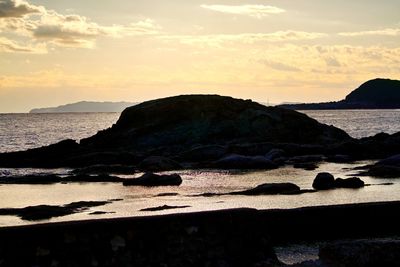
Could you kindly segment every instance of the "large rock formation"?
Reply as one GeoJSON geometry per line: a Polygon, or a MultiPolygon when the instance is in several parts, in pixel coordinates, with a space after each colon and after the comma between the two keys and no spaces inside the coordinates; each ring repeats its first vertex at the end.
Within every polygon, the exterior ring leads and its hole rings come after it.
{"type": "Polygon", "coordinates": [[[400,80],[380,79],[375,79],[366,82],[346,96],[344,100],[333,102],[320,103],[302,104],[286,104],[280,106],[285,108],[299,110],[338,109],[391,109],[400,108],[400,80]]]}
{"type": "MultiPolygon", "coordinates": [[[[295,111],[274,107],[269,107],[247,100],[237,99],[215,95],[184,95],[150,101],[128,108],[122,113],[117,123],[110,128],[102,131],[91,137],[83,140],[78,144],[71,140],[43,148],[35,149],[24,152],[0,154],[0,166],[18,167],[49,167],[68,166],[81,167],[99,164],[113,165],[114,164],[137,165],[145,158],[151,156],[159,156],[176,159],[182,162],[192,161],[199,157],[205,160],[217,159],[229,153],[243,154],[233,151],[251,147],[255,144],[269,144],[259,151],[261,154],[250,152],[256,155],[264,155],[278,144],[292,144],[298,147],[309,145],[326,147],[327,145],[352,141],[353,139],[340,129],[320,123],[304,114],[295,111]],[[184,158],[187,151],[192,157],[184,158]]],[[[255,147],[262,148],[263,146],[256,145],[255,147]]]]}
{"type": "Polygon", "coordinates": [[[281,142],[306,144],[315,143],[327,143],[341,141],[350,138],[345,132],[331,126],[323,125],[303,114],[275,107],[267,107],[249,100],[243,100],[215,95],[184,95],[150,101],[128,108],[124,111],[116,124],[111,128],[101,132],[94,136],[80,141],[85,146],[141,149],[154,149],[164,147],[190,147],[196,144],[208,145],[215,144],[255,143],[260,142],[281,142]]]}

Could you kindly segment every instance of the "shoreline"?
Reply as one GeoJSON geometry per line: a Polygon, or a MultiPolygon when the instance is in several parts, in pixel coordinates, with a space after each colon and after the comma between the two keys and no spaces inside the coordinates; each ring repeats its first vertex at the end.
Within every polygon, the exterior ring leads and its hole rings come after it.
{"type": "MultiPolygon", "coordinates": [[[[376,230],[372,234],[385,234],[400,234],[400,229],[391,229],[390,227],[400,221],[394,212],[400,210],[400,201],[382,201],[380,202],[371,202],[330,205],[312,206],[284,209],[274,209],[238,208],[189,212],[164,214],[146,215],[124,217],[104,218],[98,218],[56,222],[48,222],[33,224],[9,226],[0,226],[0,238],[4,233],[21,231],[50,229],[63,227],[72,229],[82,227],[111,227],[117,225],[136,224],[140,224],[144,222],[154,223],[177,220],[182,221],[190,221],[194,219],[200,220],[214,219],[226,216],[231,217],[238,217],[245,215],[249,217],[267,222],[269,226],[276,226],[276,229],[284,230],[285,226],[290,225],[295,218],[297,226],[301,226],[305,229],[310,230],[316,222],[320,223],[325,222],[326,226],[338,223],[343,219],[344,226],[350,222],[353,228],[357,222],[359,223],[365,219],[370,218],[371,220],[366,221],[359,225],[359,229],[371,226],[378,227],[384,224],[386,226],[381,230],[376,230]],[[393,221],[385,221],[385,219],[393,218],[393,221]]],[[[313,238],[318,236],[310,232],[306,238],[305,233],[299,233],[286,237],[289,242],[295,241],[318,240],[313,238]]],[[[349,237],[354,238],[357,234],[364,235],[362,231],[354,231],[350,235],[351,229],[342,229],[344,234],[350,234],[349,237]]],[[[332,233],[333,227],[330,232],[326,232],[325,238],[337,235],[332,233]]],[[[316,232],[322,233],[324,229],[315,228],[316,232]]],[[[280,233],[271,233],[272,238],[280,233]]]]}
{"type": "Polygon", "coordinates": [[[267,260],[278,261],[273,247],[299,242],[333,241],[343,239],[394,237],[400,235],[398,211],[400,207],[400,200],[391,202],[374,202],[370,203],[309,207],[293,209],[258,210],[245,208],[177,214],[76,221],[5,227],[0,227],[0,260],[5,264],[1,266],[25,266],[35,264],[39,266],[52,266],[51,263],[57,262],[59,266],[68,266],[72,262],[85,266],[129,266],[128,262],[136,266],[159,266],[165,263],[168,266],[187,266],[196,262],[195,266],[206,266],[211,262],[225,261],[228,266],[253,266],[258,262],[267,260]]]}

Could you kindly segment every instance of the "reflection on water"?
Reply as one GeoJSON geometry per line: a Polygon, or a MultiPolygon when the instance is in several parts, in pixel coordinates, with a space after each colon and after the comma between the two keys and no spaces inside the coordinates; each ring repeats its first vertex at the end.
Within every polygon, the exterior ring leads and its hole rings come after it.
{"type": "MultiPolygon", "coordinates": [[[[49,221],[77,220],[84,219],[148,215],[165,214],[181,212],[187,212],[245,207],[260,209],[283,209],[309,206],[367,202],[399,200],[398,194],[400,185],[395,179],[376,179],[368,177],[363,177],[364,182],[372,184],[390,182],[396,183],[389,186],[377,185],[355,190],[351,189],[339,189],[300,195],[254,196],[232,196],[196,197],[192,195],[208,192],[226,193],[251,188],[263,183],[290,182],[297,184],[303,189],[310,189],[313,180],[318,172],[327,171],[338,177],[344,177],[352,172],[343,168],[355,167],[349,164],[342,164],[324,163],[316,171],[308,171],[296,169],[289,167],[268,171],[242,172],[232,174],[225,171],[180,171],[184,182],[178,187],[125,187],[120,184],[108,183],[93,183],[42,185],[0,185],[0,208],[13,207],[21,207],[44,204],[55,205],[60,205],[82,200],[91,201],[97,200],[120,199],[124,200],[93,208],[86,212],[52,219],[49,221]],[[152,212],[143,212],[139,209],[160,206],[162,205],[179,206],[187,205],[192,206],[189,208],[152,212]],[[116,213],[92,216],[88,214],[94,211],[116,212],[116,213]],[[179,193],[174,196],[156,196],[161,193],[179,193]]],[[[0,225],[24,224],[28,223],[12,217],[0,216],[0,225]]],[[[64,172],[67,170],[55,170],[56,173],[64,172]]],[[[357,165],[362,165],[369,162],[361,162],[357,165]]],[[[14,172],[14,170],[6,170],[2,171],[14,172]]]]}
{"type": "Polygon", "coordinates": [[[322,123],[335,126],[344,130],[351,136],[357,138],[365,137],[377,134],[377,133],[384,132],[391,134],[398,132],[400,132],[400,110],[312,110],[308,111],[300,111],[322,123]]]}

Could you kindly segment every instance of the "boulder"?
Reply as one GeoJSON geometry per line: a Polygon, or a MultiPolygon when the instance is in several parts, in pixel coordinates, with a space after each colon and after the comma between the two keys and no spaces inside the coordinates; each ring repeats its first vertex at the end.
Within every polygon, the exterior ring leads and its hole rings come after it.
{"type": "Polygon", "coordinates": [[[335,187],[338,188],[352,188],[357,189],[355,188],[360,188],[364,187],[365,183],[360,178],[356,177],[352,177],[352,178],[343,179],[341,178],[337,178],[334,183],[335,187]]]}
{"type": "Polygon", "coordinates": [[[321,262],[327,266],[355,267],[378,266],[399,266],[400,258],[400,240],[358,240],[356,241],[345,241],[328,244],[326,244],[320,247],[319,256],[321,262]]]}
{"type": "Polygon", "coordinates": [[[267,195],[286,194],[293,194],[300,193],[300,187],[295,184],[291,183],[267,183],[258,186],[252,189],[247,190],[243,191],[228,193],[231,195],[267,195]]]}
{"type": "Polygon", "coordinates": [[[319,173],[314,180],[312,185],[314,189],[319,190],[324,190],[333,189],[335,186],[335,180],[333,175],[329,173],[325,172],[321,172],[323,173],[319,173]]]}
{"type": "Polygon", "coordinates": [[[141,176],[142,177],[130,179],[125,179],[123,183],[124,186],[178,186],[182,183],[182,179],[180,175],[176,174],[172,174],[168,175],[169,174],[160,175],[152,173],[146,173],[141,176]]]}
{"type": "Polygon", "coordinates": [[[276,164],[269,160],[263,156],[246,156],[234,154],[231,154],[219,160],[214,162],[213,165],[215,168],[228,169],[272,169],[277,167],[276,164]]]}
{"type": "Polygon", "coordinates": [[[139,164],[139,168],[143,171],[162,171],[177,170],[182,169],[182,166],[177,162],[171,159],[165,157],[159,156],[151,156],[146,158],[139,164]]]}

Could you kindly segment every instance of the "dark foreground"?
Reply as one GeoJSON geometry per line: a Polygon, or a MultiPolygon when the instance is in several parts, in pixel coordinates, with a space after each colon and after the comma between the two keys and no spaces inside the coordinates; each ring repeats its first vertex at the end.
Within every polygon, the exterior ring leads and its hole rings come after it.
{"type": "MultiPolygon", "coordinates": [[[[242,209],[146,217],[141,217],[71,222],[0,228],[0,266],[211,266],[283,266],[278,260],[273,250],[273,246],[289,244],[295,242],[332,241],[340,239],[348,239],[382,237],[393,237],[400,234],[398,210],[400,210],[400,202],[373,203],[303,208],[287,210],[266,210],[242,209]]],[[[324,248],[320,261],[306,266],[339,266],[335,255],[340,255],[338,247],[324,248]],[[324,261],[324,259],[330,259],[331,265],[324,261]]],[[[384,245],[388,252],[390,247],[400,245],[395,242],[384,245]]],[[[394,262],[400,258],[400,252],[392,254],[394,262]]],[[[358,266],[353,263],[348,265],[343,261],[340,266],[358,266]]],[[[351,243],[348,249],[347,254],[352,252],[351,243]]],[[[386,261],[385,266],[391,266],[386,261]]]]}

